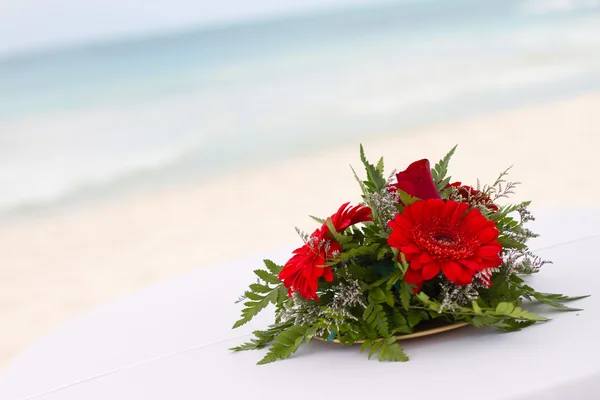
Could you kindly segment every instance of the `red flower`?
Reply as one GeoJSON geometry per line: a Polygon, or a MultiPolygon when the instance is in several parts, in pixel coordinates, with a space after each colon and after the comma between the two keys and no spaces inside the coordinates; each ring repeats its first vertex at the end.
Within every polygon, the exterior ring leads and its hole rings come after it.
{"type": "MultiPolygon", "coordinates": [[[[298,291],[303,298],[319,300],[316,292],[318,288],[318,280],[321,276],[330,283],[333,279],[333,273],[330,266],[325,265],[327,259],[333,258],[335,254],[342,251],[341,246],[331,236],[326,222],[322,227],[316,230],[309,238],[305,245],[293,251],[294,256],[287,262],[279,275],[280,279],[288,289],[288,293],[291,297],[293,292],[298,291]]],[[[363,205],[348,207],[349,203],[344,203],[330,219],[337,232],[340,232],[357,223],[368,221],[372,221],[370,208],[363,205]]]]}
{"type": "MultiPolygon", "coordinates": [[[[388,240],[389,245],[401,251],[410,265],[405,277],[406,282],[417,285],[415,292],[419,290],[423,282],[434,278],[441,272],[456,285],[469,285],[477,273],[484,271],[484,277],[488,274],[488,270],[499,266],[502,261],[499,256],[502,247],[496,240],[499,234],[494,222],[488,220],[476,209],[468,210],[469,204],[435,199],[416,202],[406,207],[403,214],[398,214],[388,224],[392,230],[388,240]]],[[[483,278],[483,282],[489,285],[489,280],[483,278]]]]}
{"type": "Polygon", "coordinates": [[[459,182],[455,182],[446,186],[447,187],[454,187],[458,188],[457,194],[462,202],[468,203],[472,205],[483,205],[491,211],[496,213],[499,209],[498,206],[494,204],[490,198],[482,192],[469,186],[463,185],[459,182]]]}
{"type": "MultiPolygon", "coordinates": [[[[336,213],[330,217],[337,232],[340,232],[357,223],[368,221],[372,221],[371,209],[363,204],[348,208],[349,203],[344,203],[336,213]]],[[[327,228],[327,224],[323,224],[323,228],[327,228]]]]}
{"type": "Polygon", "coordinates": [[[411,163],[406,170],[396,174],[397,183],[388,185],[395,190],[399,189],[410,195],[418,198],[422,200],[433,199],[439,199],[441,198],[431,174],[430,165],[428,159],[424,159],[411,163]]]}

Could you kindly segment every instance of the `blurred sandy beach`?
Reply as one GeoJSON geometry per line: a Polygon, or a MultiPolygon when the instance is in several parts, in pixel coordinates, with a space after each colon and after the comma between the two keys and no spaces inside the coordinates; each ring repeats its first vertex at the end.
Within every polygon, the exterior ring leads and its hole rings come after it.
{"type": "Polygon", "coordinates": [[[489,183],[507,166],[514,165],[510,177],[524,184],[518,188],[516,199],[533,199],[534,209],[600,207],[600,187],[593,180],[600,140],[600,91],[565,99],[505,110],[406,131],[366,136],[252,168],[238,168],[218,178],[201,183],[189,183],[81,206],[7,224],[0,228],[0,323],[4,328],[0,345],[0,366],[4,366],[30,343],[58,325],[97,305],[164,279],[204,266],[246,254],[299,243],[294,226],[310,232],[315,225],[308,215],[328,216],[344,202],[361,200],[349,164],[361,171],[357,145],[362,142],[370,159],[385,156],[387,171],[400,170],[413,160],[426,157],[435,163],[455,144],[460,144],[451,166],[452,175],[457,180],[474,184],[476,178],[489,183]]]}

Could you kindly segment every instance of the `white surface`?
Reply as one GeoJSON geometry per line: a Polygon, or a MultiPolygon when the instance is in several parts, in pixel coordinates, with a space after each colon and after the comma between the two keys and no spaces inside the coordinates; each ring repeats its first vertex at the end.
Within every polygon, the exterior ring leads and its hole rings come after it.
{"type": "Polygon", "coordinates": [[[239,316],[240,306],[233,303],[252,280],[252,270],[261,266],[261,259],[265,256],[283,264],[293,247],[259,254],[188,274],[105,305],[69,323],[38,341],[16,359],[0,377],[0,400],[40,399],[48,400],[241,398],[250,399],[283,397],[287,399],[328,398],[372,398],[376,395],[436,399],[596,399],[600,388],[600,318],[600,275],[594,253],[600,244],[600,212],[580,212],[539,212],[535,229],[544,235],[531,246],[542,249],[539,254],[556,262],[529,280],[539,290],[571,294],[595,294],[573,304],[586,310],[575,313],[559,313],[541,309],[554,320],[516,333],[505,334],[492,330],[479,330],[469,327],[443,334],[401,343],[412,360],[407,363],[383,363],[368,360],[358,350],[327,343],[306,344],[290,359],[263,366],[256,366],[264,351],[231,353],[227,349],[244,341],[252,330],[266,327],[273,315],[266,311],[250,323],[234,331],[229,328],[239,316]]]}

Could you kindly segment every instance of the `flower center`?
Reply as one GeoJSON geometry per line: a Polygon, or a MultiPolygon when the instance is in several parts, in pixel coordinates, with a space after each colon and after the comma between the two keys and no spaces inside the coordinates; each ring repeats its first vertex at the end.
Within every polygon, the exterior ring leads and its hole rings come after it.
{"type": "Polygon", "coordinates": [[[422,249],[427,251],[434,259],[441,260],[456,260],[466,258],[471,256],[477,246],[476,237],[466,233],[456,226],[448,226],[448,222],[443,220],[434,220],[435,226],[429,227],[426,225],[416,224],[412,231],[415,244],[422,249]]]}
{"type": "Polygon", "coordinates": [[[447,234],[434,234],[434,239],[441,245],[446,245],[444,246],[450,245],[456,242],[455,238],[447,234]]]}

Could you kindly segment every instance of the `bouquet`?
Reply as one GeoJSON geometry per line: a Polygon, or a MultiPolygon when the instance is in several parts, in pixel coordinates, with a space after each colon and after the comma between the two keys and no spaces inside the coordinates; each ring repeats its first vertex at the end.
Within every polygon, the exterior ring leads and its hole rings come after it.
{"type": "Polygon", "coordinates": [[[456,146],[432,169],[427,159],[413,162],[403,171],[385,178],[383,158],[375,164],[368,162],[361,145],[360,156],[366,172],[366,179],[361,179],[353,171],[362,192],[363,203],[352,206],[347,202],[326,220],[313,217],[320,225],[312,234],[298,231],[304,243],[283,266],[264,259],[265,269],[254,270],[257,278],[239,300],[244,306],[241,317],[233,327],[244,325],[269,305],[274,305],[274,322],[265,330],[255,331],[253,339],[231,350],[239,351],[271,347],[258,364],[263,364],[290,357],[302,343],[318,339],[349,345],[360,343],[360,351],[368,351],[368,359],[376,354],[380,361],[407,361],[408,357],[398,343],[398,339],[455,328],[469,324],[477,327],[492,326],[504,331],[516,331],[548,319],[522,308],[524,300],[541,302],[560,310],[575,311],[562,303],[583,298],[538,292],[526,283],[523,277],[537,272],[548,262],[533,254],[526,243],[537,235],[525,226],[534,218],[529,210],[530,202],[500,205],[501,201],[513,194],[517,183],[507,181],[507,170],[491,185],[471,187],[452,180],[448,173],[448,166],[456,146]]]}

